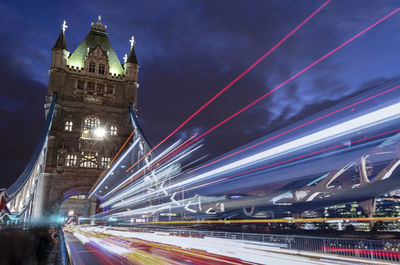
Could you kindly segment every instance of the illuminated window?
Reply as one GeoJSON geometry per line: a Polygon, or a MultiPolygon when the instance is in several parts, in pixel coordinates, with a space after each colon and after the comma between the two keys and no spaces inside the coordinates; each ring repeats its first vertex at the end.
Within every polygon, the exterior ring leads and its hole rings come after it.
{"type": "Polygon", "coordinates": [[[104,74],[105,72],[105,65],[104,64],[100,64],[99,66],[98,73],[100,74],[104,74]]]}
{"type": "Polygon", "coordinates": [[[64,130],[70,132],[72,131],[73,126],[73,122],[71,121],[66,121],[65,124],[64,130]]]}
{"type": "Polygon", "coordinates": [[[76,167],[77,165],[77,157],[76,155],[68,154],[67,157],[66,162],[66,166],[71,167],[76,167]]]}
{"type": "Polygon", "coordinates": [[[101,122],[100,124],[100,119],[94,116],[89,116],[85,118],[83,123],[82,138],[92,138],[99,139],[103,137],[101,136],[100,138],[97,132],[100,128],[101,122]]]}
{"type": "Polygon", "coordinates": [[[94,83],[92,82],[88,82],[87,85],[87,90],[93,91],[94,89],[94,83]]]}
{"type": "Polygon", "coordinates": [[[91,62],[89,64],[89,72],[94,73],[95,73],[95,63],[91,62]]]}
{"type": "Polygon", "coordinates": [[[103,168],[103,169],[107,167],[109,164],[111,160],[110,157],[102,157],[101,162],[101,168],[103,168]]]}
{"type": "Polygon", "coordinates": [[[83,90],[84,88],[84,86],[85,82],[81,80],[78,80],[77,85],[77,89],[83,90]]]}
{"type": "Polygon", "coordinates": [[[99,93],[103,94],[104,92],[104,84],[98,83],[97,85],[97,89],[98,93],[99,93]]]}
{"type": "Polygon", "coordinates": [[[78,199],[86,199],[86,195],[78,195],[78,199]]]}
{"type": "Polygon", "coordinates": [[[93,168],[97,168],[97,159],[94,153],[83,153],[80,163],[80,167],[93,168]]]}
{"type": "Polygon", "coordinates": [[[117,135],[117,127],[115,126],[111,126],[110,131],[110,135],[115,136],[117,135]]]}

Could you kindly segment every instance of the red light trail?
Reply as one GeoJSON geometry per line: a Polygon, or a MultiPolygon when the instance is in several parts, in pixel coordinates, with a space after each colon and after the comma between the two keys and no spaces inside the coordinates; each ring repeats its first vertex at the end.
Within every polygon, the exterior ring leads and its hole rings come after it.
{"type": "Polygon", "coordinates": [[[213,131],[224,124],[240,114],[250,108],[276,91],[280,88],[299,76],[319,63],[348,44],[353,41],[367,32],[399,11],[400,11],[400,8],[398,8],[393,11],[352,37],[334,49],[324,55],[286,80],[262,96],[255,100],[251,103],[225,119],[194,139],[190,142],[178,150],[167,158],[168,159],[178,153],[182,150],[213,131]]]}
{"type": "Polygon", "coordinates": [[[130,170],[140,162],[152,152],[167,140],[171,137],[178,131],[186,124],[196,116],[205,108],[215,100],[227,90],[236,83],[256,66],[274,51],[305,24],[314,16],[324,8],[331,0],[328,0],[321,6],[317,9],[290,32],[274,46],[266,53],[256,61],[249,67],[231,82],[203,105],[183,122],[179,126],[160,142],[155,146],[139,160],[126,170],[127,173],[130,170]]]}
{"type": "Polygon", "coordinates": [[[248,150],[265,143],[277,138],[288,133],[300,128],[333,115],[342,111],[353,107],[357,105],[365,102],[385,94],[394,90],[400,87],[400,85],[394,87],[374,95],[344,107],[336,110],[325,115],[319,117],[307,122],[295,127],[281,133],[259,142],[255,144],[239,150],[233,153],[227,155],[214,161],[213,161],[187,172],[187,174],[192,173],[198,170],[206,167],[238,154],[244,151],[248,150]]]}
{"type": "MultiPolygon", "coordinates": [[[[243,175],[255,172],[272,167],[280,165],[297,160],[303,158],[335,149],[339,148],[340,147],[344,147],[348,145],[347,143],[343,144],[342,144],[330,147],[299,156],[283,161],[268,165],[258,168],[243,172],[220,179],[216,180],[203,184],[190,188],[191,189],[195,189],[226,180],[243,175]]],[[[351,141],[350,144],[352,144],[360,142],[371,139],[400,131],[400,129],[395,129],[397,130],[394,130],[382,133],[372,136],[367,137],[362,139],[351,141]]]]}

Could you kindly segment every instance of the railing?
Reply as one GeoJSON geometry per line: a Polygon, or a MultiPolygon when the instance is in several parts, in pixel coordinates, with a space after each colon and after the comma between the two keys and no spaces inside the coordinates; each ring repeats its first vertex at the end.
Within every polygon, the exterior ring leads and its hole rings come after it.
{"type": "Polygon", "coordinates": [[[60,241],[58,245],[57,253],[56,258],[56,265],[69,265],[73,264],[71,261],[70,252],[66,243],[65,240],[64,232],[62,228],[59,229],[60,233],[60,241]]]}
{"type": "Polygon", "coordinates": [[[201,238],[208,237],[250,241],[257,242],[262,245],[279,249],[286,249],[291,251],[308,252],[326,254],[356,258],[361,258],[371,260],[389,261],[395,263],[400,262],[400,240],[378,240],[334,238],[288,235],[257,234],[245,233],[224,232],[210,231],[184,230],[152,229],[128,227],[118,228],[131,231],[150,232],[166,232],[171,235],[185,237],[201,238]]]}

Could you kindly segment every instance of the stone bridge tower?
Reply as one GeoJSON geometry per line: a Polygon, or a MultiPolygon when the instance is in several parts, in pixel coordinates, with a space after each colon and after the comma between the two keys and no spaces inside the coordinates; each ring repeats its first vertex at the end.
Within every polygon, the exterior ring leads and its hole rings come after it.
{"type": "MultiPolygon", "coordinates": [[[[132,131],[132,125],[129,118],[129,104],[136,106],[138,83],[138,64],[134,48],[134,41],[132,36],[130,54],[124,57],[125,64],[121,64],[109,40],[106,26],[102,24],[100,15],[97,23],[92,23],[88,34],[72,54],[67,50],[65,35],[66,24],[64,20],[61,32],[52,50],[52,55],[47,97],[48,103],[53,93],[57,93],[57,104],[49,137],[47,154],[44,174],[40,179],[34,202],[34,216],[40,216],[46,213],[54,213],[58,212],[62,203],[68,199],[67,206],[79,212],[79,215],[92,215],[95,211],[96,203],[87,199],[89,190],[101,173],[107,166],[132,131]]],[[[46,112],[49,104],[46,104],[46,112]]]]}

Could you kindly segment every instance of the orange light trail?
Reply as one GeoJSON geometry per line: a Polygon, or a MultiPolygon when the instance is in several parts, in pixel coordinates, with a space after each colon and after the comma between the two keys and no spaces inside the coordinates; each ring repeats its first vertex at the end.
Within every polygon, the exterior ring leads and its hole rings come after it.
{"type": "Polygon", "coordinates": [[[166,161],[162,161],[164,158],[179,148],[184,145],[195,137],[196,137],[198,133],[196,133],[184,142],[180,144],[180,145],[176,147],[159,159],[150,166],[150,168],[148,168],[141,172],[130,180],[125,184],[120,187],[113,192],[114,193],[116,192],[127,185],[131,183],[135,180],[139,178],[151,170],[155,167],[156,167],[158,162],[161,161],[161,163],[166,161]]]}
{"type": "Polygon", "coordinates": [[[134,134],[136,130],[135,128],[124,143],[123,145],[114,157],[107,167],[100,176],[90,190],[89,193],[91,193],[94,188],[103,177],[117,158],[128,143],[130,141],[134,134]]]}
{"type": "Polygon", "coordinates": [[[163,224],[225,224],[248,223],[296,223],[313,222],[313,223],[330,221],[353,222],[357,222],[380,221],[400,221],[400,217],[361,217],[357,218],[296,218],[298,219],[293,218],[283,219],[284,218],[278,219],[257,219],[235,220],[207,220],[185,221],[167,221],[149,222],[145,222],[135,223],[135,225],[163,224]]]}

